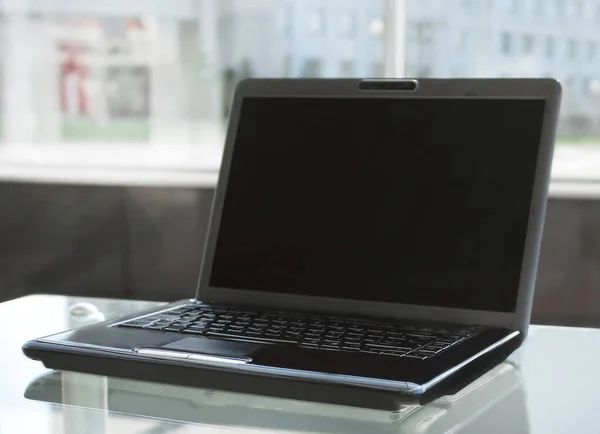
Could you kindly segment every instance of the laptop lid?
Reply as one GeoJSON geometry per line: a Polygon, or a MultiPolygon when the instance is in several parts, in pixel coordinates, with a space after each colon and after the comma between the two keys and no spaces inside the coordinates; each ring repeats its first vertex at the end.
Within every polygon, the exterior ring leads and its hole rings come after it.
{"type": "Polygon", "coordinates": [[[196,297],[202,301],[235,303],[299,310],[437,320],[507,326],[526,332],[530,315],[560,96],[560,85],[552,79],[430,79],[408,82],[385,82],[338,79],[258,79],[241,82],[236,91],[196,297]]]}

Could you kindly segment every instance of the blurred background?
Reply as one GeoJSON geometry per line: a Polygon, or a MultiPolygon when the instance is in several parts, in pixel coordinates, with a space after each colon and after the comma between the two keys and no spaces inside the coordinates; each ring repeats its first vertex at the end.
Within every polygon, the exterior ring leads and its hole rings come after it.
{"type": "Polygon", "coordinates": [[[0,0],[0,300],[35,292],[168,300],[193,294],[215,185],[232,93],[237,82],[247,77],[555,77],[563,83],[564,91],[533,321],[600,326],[600,0],[101,0],[0,0]]]}

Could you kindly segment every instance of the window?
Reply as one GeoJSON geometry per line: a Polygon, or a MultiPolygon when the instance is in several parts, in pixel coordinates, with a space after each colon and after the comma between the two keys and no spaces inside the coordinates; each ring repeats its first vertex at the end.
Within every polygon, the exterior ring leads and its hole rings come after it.
{"type": "Polygon", "coordinates": [[[469,29],[453,29],[453,31],[449,32],[449,38],[450,46],[454,49],[459,50],[463,50],[468,48],[469,44],[469,29]]]}
{"type": "Polygon", "coordinates": [[[582,94],[586,96],[588,96],[592,95],[593,82],[593,78],[589,77],[585,77],[582,81],[582,94]]]}
{"type": "Polygon", "coordinates": [[[356,35],[356,16],[355,12],[351,11],[346,11],[341,15],[340,20],[340,28],[342,36],[348,37],[352,37],[356,35]]]}
{"type": "Polygon", "coordinates": [[[544,17],[548,15],[548,0],[535,0],[534,9],[536,12],[540,17],[544,17]]]}
{"type": "Polygon", "coordinates": [[[511,10],[514,14],[518,14],[521,10],[522,2],[524,0],[512,0],[511,6],[511,10]]]}
{"type": "Polygon", "coordinates": [[[596,57],[596,52],[597,46],[596,42],[593,41],[589,41],[587,47],[587,57],[590,62],[594,61],[596,57]]]}
{"type": "Polygon", "coordinates": [[[285,55],[283,59],[282,76],[285,77],[293,77],[293,59],[291,55],[287,54],[288,55],[285,55]]]}
{"type": "Polygon", "coordinates": [[[382,19],[374,19],[369,22],[368,29],[368,33],[372,35],[373,36],[380,36],[383,34],[384,30],[384,23],[382,19]]]}
{"type": "Polygon", "coordinates": [[[564,79],[565,87],[566,87],[565,91],[569,93],[573,93],[575,90],[575,77],[573,76],[567,76],[565,80],[564,79]]]}
{"type": "Polygon", "coordinates": [[[577,43],[575,40],[571,39],[567,41],[566,50],[567,58],[573,60],[577,57],[577,43]]]}
{"type": "Polygon", "coordinates": [[[537,0],[525,0],[525,10],[529,15],[538,14],[541,12],[539,7],[541,6],[537,0]]]}
{"type": "Polygon", "coordinates": [[[431,44],[433,40],[434,35],[433,34],[434,31],[433,24],[428,22],[422,22],[417,24],[417,36],[419,44],[426,45],[431,44]]]}
{"type": "Polygon", "coordinates": [[[289,36],[293,30],[293,22],[294,14],[293,5],[290,3],[286,3],[282,5],[280,12],[280,17],[282,33],[289,36]]]}
{"type": "Polygon", "coordinates": [[[548,58],[550,58],[554,56],[555,48],[555,40],[553,36],[547,36],[545,40],[545,44],[544,55],[548,58]]]}
{"type": "Polygon", "coordinates": [[[600,98],[600,79],[593,79],[590,83],[589,90],[591,95],[595,98],[600,98]]]}
{"type": "Polygon", "coordinates": [[[579,1],[580,0],[570,0],[566,2],[566,12],[567,16],[571,18],[575,18],[579,17],[581,10],[581,5],[579,1]]]}
{"type": "Polygon", "coordinates": [[[506,32],[505,32],[501,34],[501,52],[505,54],[509,54],[511,52],[512,38],[510,34],[506,32]]]}
{"type": "Polygon", "coordinates": [[[465,29],[462,29],[459,34],[460,40],[459,45],[460,49],[468,49],[469,47],[469,34],[470,36],[469,30],[465,29]]]}
{"type": "Polygon", "coordinates": [[[583,14],[586,19],[592,22],[595,18],[595,12],[594,8],[595,4],[595,0],[585,0],[583,6],[583,14]]]}
{"type": "Polygon", "coordinates": [[[314,36],[322,36],[325,32],[325,12],[324,7],[314,7],[309,10],[308,14],[308,18],[307,22],[309,33],[314,36]]]}
{"type": "Polygon", "coordinates": [[[559,0],[540,0],[541,2],[545,4],[546,9],[548,17],[553,18],[559,16],[560,6],[559,0]]]}
{"type": "Polygon", "coordinates": [[[355,75],[355,71],[354,62],[350,60],[344,60],[340,62],[339,73],[340,77],[347,78],[354,77],[355,75]]]}
{"type": "Polygon", "coordinates": [[[360,71],[376,73],[371,66],[375,61],[383,66],[383,44],[366,31],[357,32],[357,16],[372,19],[375,33],[383,33],[384,1],[378,0],[353,5],[334,32],[325,51],[312,37],[326,32],[326,13],[330,4],[322,0],[290,0],[260,2],[204,0],[171,3],[165,0],[127,4],[114,0],[107,0],[99,10],[92,0],[62,3],[45,2],[4,2],[0,1],[0,165],[10,161],[50,160],[62,166],[83,161],[88,165],[137,167],[143,162],[144,167],[185,166],[218,160],[234,88],[240,80],[250,77],[339,76],[339,64],[326,68],[328,60],[344,42],[344,34],[354,33],[352,44],[360,44],[363,50],[348,57],[354,65],[345,67],[345,74],[354,76],[360,71]],[[189,161],[190,149],[201,149],[203,157],[193,163],[189,161]]]}
{"type": "Polygon", "coordinates": [[[534,39],[532,35],[527,35],[523,36],[523,50],[524,54],[531,54],[534,48],[534,39]]]}
{"type": "Polygon", "coordinates": [[[317,58],[310,58],[312,59],[307,59],[304,63],[302,70],[301,76],[309,78],[318,78],[323,76],[322,67],[322,60],[317,58]]]}
{"type": "Polygon", "coordinates": [[[91,0],[60,2],[45,0],[0,2],[0,165],[15,163],[75,168],[79,174],[82,167],[176,169],[218,166],[235,85],[246,77],[381,77],[384,73],[397,76],[499,76],[516,77],[546,75],[560,79],[565,90],[558,130],[558,145],[576,147],[577,137],[600,147],[600,0],[534,0],[454,1],[426,0],[355,0],[238,0],[134,1],[104,0],[101,8],[91,0]],[[391,20],[404,20],[405,26],[390,25],[391,20]],[[396,1],[402,6],[390,12],[396,1]]]}
{"type": "Polygon", "coordinates": [[[379,77],[383,75],[384,73],[383,66],[383,62],[379,61],[374,61],[376,62],[372,62],[369,76],[372,77],[379,77]]]}
{"type": "Polygon", "coordinates": [[[417,77],[423,78],[427,78],[432,76],[431,69],[431,65],[423,64],[422,64],[418,66],[417,71],[417,77]]]}

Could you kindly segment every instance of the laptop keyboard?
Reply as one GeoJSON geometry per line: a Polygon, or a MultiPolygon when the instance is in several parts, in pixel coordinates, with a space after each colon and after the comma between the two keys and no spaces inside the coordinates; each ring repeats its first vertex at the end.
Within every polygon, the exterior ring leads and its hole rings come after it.
{"type": "Polygon", "coordinates": [[[360,352],[418,359],[427,359],[471,337],[481,330],[475,326],[457,326],[449,325],[442,328],[433,328],[408,325],[349,320],[341,318],[309,316],[290,314],[250,312],[191,305],[184,305],[172,309],[122,323],[117,326],[150,330],[174,332],[207,337],[271,343],[295,344],[302,347],[323,350],[360,352]]]}

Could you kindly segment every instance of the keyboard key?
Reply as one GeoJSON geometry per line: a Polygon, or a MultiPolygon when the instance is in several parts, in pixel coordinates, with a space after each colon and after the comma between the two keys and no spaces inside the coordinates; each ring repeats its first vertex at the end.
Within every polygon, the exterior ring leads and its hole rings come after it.
{"type": "Polygon", "coordinates": [[[143,327],[144,329],[153,330],[161,330],[169,326],[167,325],[154,324],[150,324],[143,327]]]}
{"type": "Polygon", "coordinates": [[[275,332],[267,331],[264,334],[264,336],[271,337],[277,337],[284,336],[282,335],[284,334],[275,332]]]}
{"type": "MultiPolygon", "coordinates": [[[[284,338],[274,337],[268,337],[261,336],[252,339],[254,339],[266,342],[277,343],[292,343],[296,344],[298,340],[284,338]]],[[[240,336],[236,334],[226,333],[220,333],[209,331],[205,333],[205,336],[210,337],[233,337],[237,338],[240,336]]]]}
{"type": "Polygon", "coordinates": [[[146,319],[154,321],[158,320],[173,321],[180,319],[178,315],[161,315],[163,314],[155,316],[154,316],[146,318],[146,319]]]}
{"type": "Polygon", "coordinates": [[[415,351],[414,350],[414,354],[428,356],[435,354],[435,351],[422,348],[421,348],[415,351]]]}
{"type": "Polygon", "coordinates": [[[186,327],[190,326],[193,323],[189,322],[181,322],[177,321],[170,324],[170,326],[175,327],[183,326],[186,327]]]}
{"type": "Polygon", "coordinates": [[[307,324],[306,322],[302,321],[295,321],[288,323],[292,326],[294,326],[302,328],[306,328],[307,324]]]}
{"type": "Polygon", "coordinates": [[[205,331],[203,329],[190,328],[182,330],[183,333],[197,334],[201,335],[204,334],[205,331]]]}
{"type": "Polygon", "coordinates": [[[321,336],[320,334],[311,332],[308,332],[304,334],[305,337],[316,338],[321,338],[321,336]]]}
{"type": "Polygon", "coordinates": [[[408,353],[401,356],[403,357],[411,359],[417,359],[422,360],[426,358],[427,358],[427,356],[415,354],[413,353],[408,353]]]}
{"type": "Polygon", "coordinates": [[[369,343],[365,343],[365,347],[366,346],[371,348],[382,349],[382,351],[387,349],[392,350],[396,348],[395,346],[391,345],[375,344],[369,343]]]}
{"type": "Polygon", "coordinates": [[[300,344],[301,347],[309,348],[318,349],[318,344],[312,343],[307,343],[305,342],[300,344]]]}
{"type": "Polygon", "coordinates": [[[162,329],[165,331],[173,331],[178,332],[183,330],[188,327],[186,326],[176,326],[172,325],[162,329]]]}
{"type": "Polygon", "coordinates": [[[343,347],[348,348],[354,348],[359,349],[363,346],[359,343],[355,344],[344,342],[342,344],[343,347]]]}
{"type": "Polygon", "coordinates": [[[145,322],[131,322],[120,324],[119,326],[123,327],[136,328],[144,328],[147,324],[148,326],[148,322],[144,321],[145,322]]]}
{"type": "Polygon", "coordinates": [[[285,335],[291,337],[299,337],[301,334],[302,333],[298,331],[288,330],[284,332],[285,335]]]}

